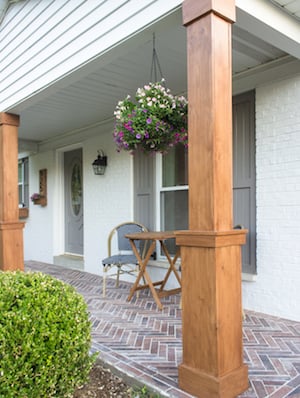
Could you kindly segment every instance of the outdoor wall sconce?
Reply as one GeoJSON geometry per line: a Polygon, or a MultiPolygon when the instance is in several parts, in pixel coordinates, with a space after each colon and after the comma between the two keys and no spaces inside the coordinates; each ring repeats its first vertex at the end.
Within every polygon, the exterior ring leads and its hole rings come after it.
{"type": "Polygon", "coordinates": [[[101,150],[97,150],[98,154],[97,158],[92,164],[95,176],[96,175],[104,175],[107,164],[107,156],[105,156],[103,151],[101,150]]]}

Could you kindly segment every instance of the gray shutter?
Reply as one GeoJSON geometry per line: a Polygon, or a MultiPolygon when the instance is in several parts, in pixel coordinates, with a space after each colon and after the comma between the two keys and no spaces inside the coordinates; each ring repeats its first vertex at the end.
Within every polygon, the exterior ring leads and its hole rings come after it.
{"type": "Polygon", "coordinates": [[[247,243],[242,249],[243,272],[252,274],[256,273],[256,198],[255,189],[256,185],[255,172],[255,96],[253,91],[233,97],[233,202],[234,224],[241,224],[249,231],[247,237],[247,243]]]}
{"type": "Polygon", "coordinates": [[[138,152],[134,156],[134,217],[136,222],[139,222],[146,226],[150,230],[154,230],[155,225],[154,204],[155,200],[154,195],[154,179],[155,161],[155,157],[150,155],[146,155],[142,153],[138,152]]]}

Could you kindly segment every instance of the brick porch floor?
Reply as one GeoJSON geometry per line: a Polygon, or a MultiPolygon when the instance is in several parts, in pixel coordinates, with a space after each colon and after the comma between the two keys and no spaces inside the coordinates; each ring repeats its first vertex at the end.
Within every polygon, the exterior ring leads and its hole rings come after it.
{"type": "MultiPolygon", "coordinates": [[[[74,286],[86,299],[91,314],[92,326],[92,348],[100,353],[100,358],[105,362],[127,376],[140,382],[159,392],[164,396],[178,398],[189,398],[193,397],[178,388],[178,379],[177,368],[181,361],[182,354],[181,333],[181,311],[179,307],[179,296],[172,296],[163,300],[164,307],[162,311],[157,310],[154,300],[146,291],[142,291],[138,299],[134,298],[130,303],[126,301],[129,289],[128,283],[123,283],[117,290],[114,281],[108,279],[107,297],[102,299],[102,278],[93,274],[49,264],[27,261],[25,265],[25,270],[40,271],[52,275],[74,286]]],[[[285,397],[294,398],[300,398],[300,322],[286,320],[263,314],[246,311],[246,318],[243,325],[244,347],[244,358],[249,367],[249,390],[238,397],[241,398],[281,398],[285,397]]]]}

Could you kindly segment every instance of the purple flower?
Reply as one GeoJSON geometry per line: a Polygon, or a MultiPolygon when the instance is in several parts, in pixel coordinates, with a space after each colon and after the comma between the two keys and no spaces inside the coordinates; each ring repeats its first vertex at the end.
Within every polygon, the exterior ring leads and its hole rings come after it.
{"type": "Polygon", "coordinates": [[[141,134],[136,134],[136,138],[139,139],[141,139],[141,134]]]}
{"type": "Polygon", "coordinates": [[[147,124],[151,124],[152,123],[152,119],[151,118],[147,118],[146,122],[147,124]]]}
{"type": "Polygon", "coordinates": [[[130,123],[124,123],[124,128],[128,130],[132,129],[130,128],[132,127],[128,124],[130,123]]]}
{"type": "Polygon", "coordinates": [[[32,194],[32,195],[30,199],[33,201],[37,200],[41,198],[41,195],[39,193],[36,193],[32,194]]]}

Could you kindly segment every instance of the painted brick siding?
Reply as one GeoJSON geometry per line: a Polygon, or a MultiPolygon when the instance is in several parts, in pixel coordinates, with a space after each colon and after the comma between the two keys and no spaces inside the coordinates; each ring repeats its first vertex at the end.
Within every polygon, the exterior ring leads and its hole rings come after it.
{"type": "Polygon", "coordinates": [[[47,207],[35,206],[30,202],[30,214],[24,230],[24,260],[34,260],[49,263],[53,263],[53,256],[61,255],[65,252],[64,238],[63,187],[63,172],[58,160],[62,152],[81,147],[83,151],[84,213],[84,258],[85,270],[91,273],[98,274],[102,273],[101,259],[107,256],[107,238],[110,231],[113,227],[121,222],[133,219],[133,204],[132,175],[133,159],[125,152],[117,153],[112,137],[113,121],[85,129],[71,136],[65,137],[69,142],[64,142],[64,136],[60,137],[55,143],[59,149],[55,148],[47,148],[47,144],[39,147],[45,150],[30,157],[30,194],[38,191],[38,170],[44,168],[48,169],[48,202],[47,207]],[[96,157],[99,149],[103,150],[108,158],[108,166],[103,176],[95,176],[92,169],[92,164],[96,157]]]}
{"type": "Polygon", "coordinates": [[[243,282],[243,300],[244,307],[270,314],[300,321],[300,76],[292,78],[261,87],[256,90],[256,154],[257,190],[257,282],[243,282]]]}
{"type": "Polygon", "coordinates": [[[107,240],[109,233],[113,227],[122,222],[133,220],[132,175],[132,157],[125,152],[119,153],[115,150],[115,145],[111,137],[112,125],[109,130],[104,132],[100,135],[88,140],[85,144],[84,148],[84,152],[87,159],[85,179],[85,240],[84,244],[85,252],[84,256],[85,260],[85,271],[101,275],[102,271],[101,260],[108,256],[107,240]],[[104,176],[95,176],[92,171],[91,165],[97,154],[96,149],[103,149],[108,158],[108,165],[104,176]]]}

